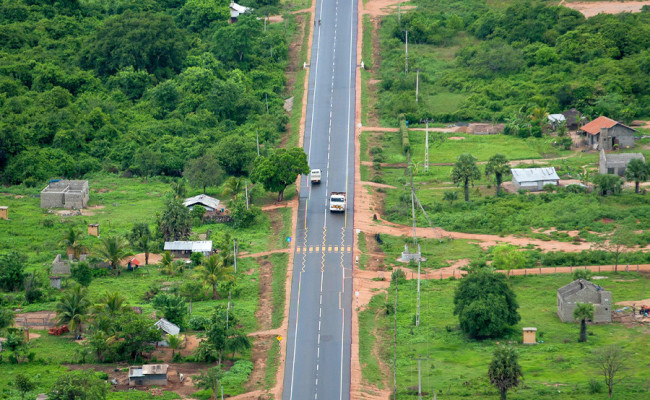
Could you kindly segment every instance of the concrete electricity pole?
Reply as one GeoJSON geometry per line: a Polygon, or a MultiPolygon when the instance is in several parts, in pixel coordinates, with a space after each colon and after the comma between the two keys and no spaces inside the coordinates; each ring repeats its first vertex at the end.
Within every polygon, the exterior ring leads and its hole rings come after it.
{"type": "Polygon", "coordinates": [[[417,360],[418,362],[418,400],[422,400],[422,393],[421,374],[421,361],[424,360],[428,360],[429,358],[428,354],[427,356],[419,354],[417,358],[411,357],[412,360],[417,360]]]}
{"type": "Polygon", "coordinates": [[[405,33],[405,73],[408,73],[408,30],[406,30],[405,33]]]}

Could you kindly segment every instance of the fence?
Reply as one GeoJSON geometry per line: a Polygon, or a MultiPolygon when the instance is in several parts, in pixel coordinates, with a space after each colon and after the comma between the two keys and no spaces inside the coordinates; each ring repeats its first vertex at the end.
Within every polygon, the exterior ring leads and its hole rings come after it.
{"type": "Polygon", "coordinates": [[[54,320],[56,315],[55,313],[47,313],[41,317],[29,316],[21,316],[17,315],[15,318],[15,324],[21,327],[28,328],[35,328],[45,330],[56,325],[54,320]]]}

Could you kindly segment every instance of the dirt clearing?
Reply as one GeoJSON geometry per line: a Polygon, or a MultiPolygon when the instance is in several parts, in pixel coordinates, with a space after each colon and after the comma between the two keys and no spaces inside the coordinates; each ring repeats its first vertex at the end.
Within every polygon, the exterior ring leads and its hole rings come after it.
{"type": "Polygon", "coordinates": [[[588,18],[602,13],[609,14],[617,14],[625,12],[635,13],[640,12],[644,5],[650,5],[650,1],[631,1],[627,2],[607,1],[600,2],[561,2],[560,4],[564,6],[578,11],[588,18]]]}

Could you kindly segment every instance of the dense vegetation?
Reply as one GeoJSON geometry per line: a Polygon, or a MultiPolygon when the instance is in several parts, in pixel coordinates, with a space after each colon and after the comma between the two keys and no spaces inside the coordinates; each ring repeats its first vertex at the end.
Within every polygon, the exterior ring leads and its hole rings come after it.
{"type": "Polygon", "coordinates": [[[550,112],[558,112],[574,107],[591,117],[602,114],[625,121],[650,115],[650,85],[646,78],[650,70],[650,11],[636,14],[600,15],[587,20],[579,12],[560,6],[549,6],[540,0],[512,1],[508,7],[491,6],[479,1],[438,1],[418,2],[418,10],[404,14],[399,24],[396,15],[384,18],[381,33],[382,49],[381,86],[378,107],[382,119],[395,123],[399,113],[404,113],[411,122],[425,118],[434,118],[439,121],[474,120],[491,120],[506,121],[522,110],[529,114],[536,108],[550,112]],[[409,74],[405,73],[404,30],[408,30],[409,50],[408,60],[409,74]],[[415,103],[416,69],[420,70],[420,99],[415,103]]]}
{"type": "MultiPolygon", "coordinates": [[[[287,39],[291,34],[294,24],[266,24],[252,15],[242,15],[236,24],[228,24],[228,2],[199,0],[96,1],[1,0],[0,7],[0,175],[4,183],[37,185],[53,177],[75,177],[101,170],[146,176],[156,175],[181,176],[187,161],[212,152],[225,171],[234,175],[246,174],[250,165],[232,167],[220,148],[235,149],[251,163],[255,153],[256,131],[263,150],[276,144],[289,118],[282,107],[288,51],[287,39]]],[[[254,8],[276,6],[277,0],[246,3],[254,8]]]]}

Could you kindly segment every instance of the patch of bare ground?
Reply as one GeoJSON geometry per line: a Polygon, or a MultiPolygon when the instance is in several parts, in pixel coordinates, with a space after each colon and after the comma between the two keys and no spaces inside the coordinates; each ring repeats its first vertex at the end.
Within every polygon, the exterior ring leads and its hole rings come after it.
{"type": "MultiPolygon", "coordinates": [[[[368,0],[363,6],[363,10],[359,13],[367,14],[373,17],[379,17],[383,16],[388,15],[396,11],[400,2],[399,0],[368,0]]],[[[416,6],[406,6],[402,5],[400,8],[402,12],[412,9],[416,8],[416,6]]]]}
{"type": "Polygon", "coordinates": [[[467,138],[463,137],[452,136],[447,138],[449,140],[464,140],[467,138]]]}
{"type": "Polygon", "coordinates": [[[564,6],[578,11],[588,18],[589,18],[602,13],[607,14],[617,14],[627,12],[632,13],[641,12],[642,7],[645,5],[650,5],[650,1],[601,1],[569,2],[562,1],[560,4],[564,6]]]}
{"type": "MultiPolygon", "coordinates": [[[[136,259],[141,267],[145,267],[145,253],[139,253],[125,258],[120,261],[120,265],[124,266],[128,266],[129,261],[136,259]]],[[[161,254],[150,253],[149,255],[148,262],[149,266],[161,263],[162,258],[161,254]]]]}

